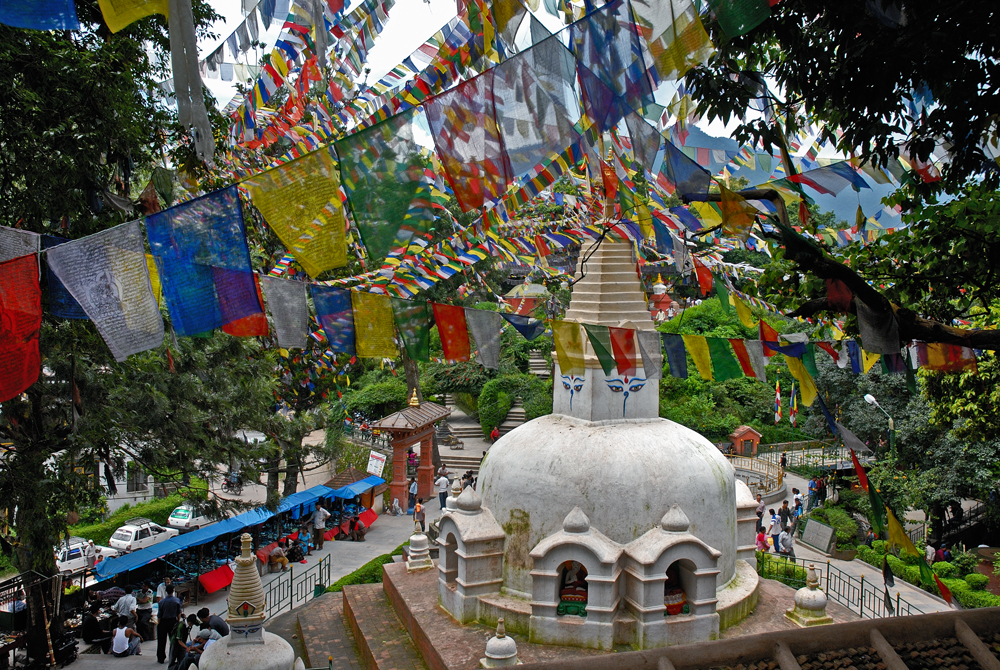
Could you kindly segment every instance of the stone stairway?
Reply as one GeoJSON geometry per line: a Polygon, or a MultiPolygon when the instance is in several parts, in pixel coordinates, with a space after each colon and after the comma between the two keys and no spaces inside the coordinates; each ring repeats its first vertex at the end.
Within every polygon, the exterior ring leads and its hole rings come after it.
{"type": "Polygon", "coordinates": [[[521,398],[517,396],[506,417],[499,427],[500,435],[504,435],[525,422],[526,417],[521,398]]]}
{"type": "Polygon", "coordinates": [[[548,379],[551,375],[551,370],[550,366],[539,352],[531,350],[528,361],[529,373],[533,374],[543,379],[548,379]]]}
{"type": "Polygon", "coordinates": [[[467,455],[450,454],[446,456],[442,454],[442,462],[446,465],[453,476],[461,477],[466,471],[471,470],[478,475],[479,466],[482,460],[482,453],[471,452],[467,455]]]}
{"type": "Polygon", "coordinates": [[[344,616],[357,643],[359,655],[365,668],[383,670],[427,670],[427,666],[386,596],[381,583],[346,586],[343,593],[343,606],[344,616]]]}

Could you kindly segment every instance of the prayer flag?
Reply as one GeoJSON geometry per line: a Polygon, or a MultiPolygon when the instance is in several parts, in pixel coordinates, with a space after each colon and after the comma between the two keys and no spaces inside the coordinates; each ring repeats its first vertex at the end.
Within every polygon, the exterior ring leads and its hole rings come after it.
{"type": "Polygon", "coordinates": [[[38,275],[38,259],[36,255],[26,255],[0,263],[0,403],[9,400],[24,392],[38,379],[41,367],[39,344],[39,332],[42,318],[41,297],[38,275]]]}
{"type": "Polygon", "coordinates": [[[591,345],[605,375],[610,375],[617,365],[611,352],[612,348],[612,344],[610,332],[607,326],[588,324],[582,324],[585,330],[591,345]]]}
{"type": "Polygon", "coordinates": [[[503,321],[499,313],[491,310],[479,310],[471,308],[465,308],[465,315],[469,330],[477,348],[476,361],[488,369],[499,370],[500,344],[500,338],[503,321]]]}
{"type": "Polygon", "coordinates": [[[501,317],[509,323],[526,339],[530,341],[544,333],[545,327],[544,322],[539,320],[524,316],[515,314],[501,313],[501,317]]]}
{"type": "Polygon", "coordinates": [[[713,282],[712,272],[696,257],[692,256],[692,258],[699,286],[702,296],[706,296],[712,288],[713,282]]]}
{"type": "Polygon", "coordinates": [[[399,356],[394,337],[392,305],[389,296],[361,291],[352,291],[351,294],[354,322],[356,346],[356,355],[360,358],[394,358],[399,356]]]}
{"type": "Polygon", "coordinates": [[[392,308],[397,329],[400,334],[408,356],[414,361],[429,361],[429,333],[433,320],[430,306],[427,302],[406,300],[392,297],[392,308]]]}
{"type": "Polygon", "coordinates": [[[665,157],[661,167],[661,173],[669,182],[675,186],[678,196],[707,193],[711,182],[711,174],[668,141],[664,141],[665,157]]]}
{"type": "MultiPolygon", "coordinates": [[[[60,281],[51,268],[47,266],[48,302],[48,310],[54,317],[70,319],[88,319],[82,308],[60,281]]],[[[47,249],[70,241],[66,239],[47,235],[42,237],[42,246],[47,249]]]]}
{"type": "Polygon", "coordinates": [[[975,372],[977,368],[975,353],[972,349],[951,344],[941,343],[926,343],[927,362],[925,366],[927,370],[940,371],[958,371],[968,369],[975,372]]]}
{"type": "Polygon", "coordinates": [[[870,484],[868,490],[869,500],[873,513],[870,520],[871,524],[876,530],[877,534],[881,537],[886,535],[887,529],[886,508],[875,486],[870,484]]]}
{"type": "Polygon", "coordinates": [[[868,491],[869,485],[866,473],[855,453],[853,449],[850,450],[852,460],[860,486],[866,493],[868,491]]]}
{"type": "Polygon", "coordinates": [[[159,278],[159,274],[156,265],[155,257],[151,254],[147,253],[145,255],[147,267],[149,274],[151,287],[158,306],[160,304],[162,296],[162,285],[159,278]]]}
{"type": "Polygon", "coordinates": [[[271,314],[278,346],[285,349],[297,348],[302,349],[307,348],[309,323],[309,316],[306,290],[309,285],[305,282],[269,276],[263,276],[261,280],[263,293],[267,302],[267,310],[271,314]]]}
{"type": "Polygon", "coordinates": [[[748,352],[744,340],[730,337],[729,341],[738,362],[745,376],[752,377],[757,377],[756,372],[754,369],[748,352]]]}
{"type": "Polygon", "coordinates": [[[730,39],[745,34],[767,19],[770,15],[770,6],[768,0],[710,0],[709,5],[714,11],[720,27],[726,36],[730,39]]]}
{"type": "Polygon", "coordinates": [[[48,265],[94,323],[117,361],[123,361],[130,355],[157,347],[163,342],[164,326],[152,289],[143,246],[143,238],[139,221],[133,221],[89,236],[50,248],[47,253],[48,265]]]}
{"type": "Polygon", "coordinates": [[[660,333],[656,331],[646,330],[636,331],[636,336],[642,360],[644,374],[647,380],[658,379],[662,378],[663,358],[660,333]]]}
{"type": "Polygon", "coordinates": [[[790,404],[789,417],[790,423],[794,428],[796,421],[796,417],[798,410],[796,391],[795,383],[793,381],[790,393],[790,404]]]}
{"type": "Polygon", "coordinates": [[[950,605],[959,610],[963,609],[956,599],[954,599],[952,593],[940,579],[934,573],[933,578],[939,590],[943,599],[950,605]]]}
{"type": "Polygon", "coordinates": [[[673,377],[685,379],[688,375],[687,366],[687,357],[683,339],[681,335],[666,333],[661,333],[662,337],[663,347],[667,357],[670,372],[673,377]]]}
{"type": "Polygon", "coordinates": [[[663,82],[681,78],[691,68],[707,60],[715,50],[691,0],[672,0],[668,2],[653,0],[633,0],[631,4],[639,32],[644,39],[651,55],[656,72],[663,82]]]}
{"type": "Polygon", "coordinates": [[[846,313],[849,311],[850,304],[855,295],[842,280],[826,278],[827,300],[830,307],[835,310],[846,313]]]}
{"type": "Polygon", "coordinates": [[[702,379],[709,381],[714,380],[710,353],[706,337],[695,335],[683,335],[683,340],[688,353],[690,354],[702,379]]]}
{"type": "Polygon", "coordinates": [[[738,296],[734,295],[733,298],[736,311],[740,321],[745,327],[751,329],[755,327],[750,307],[738,296]]]}
{"type": "Polygon", "coordinates": [[[763,343],[759,340],[744,340],[743,343],[745,347],[755,374],[756,378],[762,382],[766,382],[766,360],[763,343]]]}
{"type": "Polygon", "coordinates": [[[330,350],[354,355],[356,351],[355,346],[355,330],[351,291],[317,284],[311,284],[310,289],[316,312],[316,317],[326,336],[330,350]]]}
{"type": "Polygon", "coordinates": [[[165,299],[175,332],[183,337],[211,331],[225,324],[262,311],[251,265],[237,187],[234,185],[173,207],[146,218],[147,237],[161,276],[165,299]]]}
{"type": "Polygon", "coordinates": [[[817,396],[816,388],[813,380],[806,369],[801,359],[786,355],[785,360],[791,374],[798,381],[803,404],[808,407],[814,403],[817,396]]]}
{"type": "Polygon", "coordinates": [[[340,183],[335,164],[328,148],[323,148],[254,176],[244,182],[254,204],[270,226],[310,277],[315,278],[323,271],[347,265],[345,224],[339,192],[340,183]]]}
{"type": "Polygon", "coordinates": [[[634,330],[625,328],[609,327],[612,348],[612,352],[614,356],[618,374],[622,376],[634,376],[637,370],[636,359],[636,349],[634,337],[634,330]]]}
{"type": "Polygon", "coordinates": [[[715,291],[724,312],[728,314],[730,311],[730,295],[728,289],[720,276],[714,276],[713,283],[715,291]]]}
{"type": "Polygon", "coordinates": [[[912,542],[891,510],[886,507],[888,541],[891,546],[895,546],[908,553],[914,556],[920,557],[921,555],[916,549],[912,542]]]}
{"type": "Polygon", "coordinates": [[[583,340],[583,330],[578,322],[573,321],[553,320],[549,322],[553,332],[553,338],[561,374],[572,375],[585,375],[585,366],[583,340]]]}
{"type": "Polygon", "coordinates": [[[876,353],[871,353],[863,349],[862,350],[863,371],[866,375],[874,365],[879,362],[881,355],[876,353]]]}
{"type": "Polygon", "coordinates": [[[859,297],[855,296],[854,302],[856,308],[858,325],[863,348],[867,351],[876,354],[899,353],[901,347],[896,317],[892,311],[878,312],[867,306],[859,297]]]}
{"type": "Polygon", "coordinates": [[[744,242],[748,239],[752,226],[756,219],[757,210],[746,202],[744,197],[719,184],[721,199],[719,206],[722,217],[722,227],[723,233],[737,238],[744,242]]]}
{"type": "Polygon", "coordinates": [[[37,254],[41,248],[41,235],[28,231],[0,226],[0,262],[9,260],[29,254],[37,254]]]}
{"type": "MultiPolygon", "coordinates": [[[[884,595],[883,597],[884,605],[890,617],[895,615],[895,610],[888,589],[888,583],[884,591],[884,595]]],[[[884,555],[883,558],[884,563],[886,562],[886,558],[884,555]]]]}
{"type": "Polygon", "coordinates": [[[778,425],[782,417],[781,405],[780,384],[780,380],[776,380],[776,391],[775,400],[774,419],[775,425],[778,425]]]}
{"type": "Polygon", "coordinates": [[[438,328],[445,359],[451,362],[456,361],[469,361],[471,354],[468,329],[464,309],[459,306],[454,306],[436,303],[432,303],[433,312],[438,328]]]}
{"type": "Polygon", "coordinates": [[[768,343],[778,343],[778,336],[777,331],[770,326],[762,319],[759,323],[759,337],[764,343],[764,355],[768,357],[775,356],[778,352],[772,349],[768,345],[768,343]]]}
{"type": "Polygon", "coordinates": [[[117,32],[135,21],[153,14],[161,14],[168,17],[168,0],[99,0],[99,5],[105,21],[112,32],[117,32]]]}
{"type": "Polygon", "coordinates": [[[223,332],[232,336],[243,337],[264,336],[268,335],[268,324],[266,315],[263,311],[263,297],[261,291],[260,276],[256,274],[253,275],[256,286],[258,303],[261,307],[261,311],[223,325],[222,328],[223,332]]]}
{"type": "Polygon", "coordinates": [[[733,353],[731,346],[726,338],[716,338],[712,337],[706,339],[714,372],[714,377],[716,381],[724,381],[728,379],[738,378],[743,376],[742,369],[733,353]]]}
{"type": "Polygon", "coordinates": [[[816,364],[815,355],[816,346],[815,343],[810,342],[805,345],[805,351],[802,356],[802,362],[805,369],[814,379],[819,376],[818,369],[816,364]]]}
{"type": "MultiPolygon", "coordinates": [[[[894,587],[894,577],[887,561],[887,555],[883,555],[882,568],[883,579],[886,587],[894,587]]],[[[891,604],[891,600],[887,600],[887,603],[891,604]]],[[[888,596],[888,591],[886,591],[886,595],[888,596]]]]}
{"type": "Polygon", "coordinates": [[[80,26],[73,0],[4,0],[0,5],[0,23],[19,28],[38,30],[79,30],[80,26]]]}
{"type": "Polygon", "coordinates": [[[830,430],[833,435],[838,435],[837,423],[823,401],[822,396],[817,396],[818,403],[830,430]]]}

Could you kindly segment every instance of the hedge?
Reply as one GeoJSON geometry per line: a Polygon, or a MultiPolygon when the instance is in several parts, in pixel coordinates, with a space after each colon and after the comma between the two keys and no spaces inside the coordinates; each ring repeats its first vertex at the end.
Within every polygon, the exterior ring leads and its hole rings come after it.
{"type": "Polygon", "coordinates": [[[756,551],[757,571],[760,576],[778,581],[794,588],[798,588],[804,585],[808,579],[806,569],[794,561],[790,561],[785,557],[767,552],[756,551]]]}
{"type": "MultiPolygon", "coordinates": [[[[951,592],[956,600],[965,608],[1000,607],[1000,597],[984,590],[989,578],[978,573],[969,573],[964,579],[958,578],[959,568],[951,563],[942,561],[933,564],[932,569],[951,592]]],[[[876,551],[876,547],[884,550],[885,542],[875,541],[872,548],[865,546],[858,547],[858,558],[876,568],[881,569],[883,556],[885,556],[891,571],[895,577],[922,588],[935,595],[941,595],[935,582],[922,582],[919,567],[906,562],[892,555],[876,551]]]]}
{"type": "Polygon", "coordinates": [[[516,375],[504,375],[491,380],[484,385],[478,399],[479,420],[484,437],[488,437],[494,426],[498,426],[504,421],[516,397],[520,396],[523,402],[526,421],[551,412],[552,400],[551,387],[532,374],[518,374],[516,375]]]}
{"type": "Polygon", "coordinates": [[[133,505],[127,504],[117,510],[104,522],[93,524],[81,524],[70,526],[68,530],[70,535],[92,540],[99,545],[107,545],[112,534],[129,519],[136,517],[145,517],[158,524],[165,526],[173,509],[184,503],[186,499],[178,493],[169,496],[133,505]]]}
{"type": "Polygon", "coordinates": [[[341,592],[344,586],[351,585],[382,583],[383,579],[382,565],[393,562],[393,557],[403,555],[403,547],[409,544],[408,541],[398,547],[391,553],[378,556],[362,566],[357,570],[339,579],[327,588],[325,592],[341,592]]]}
{"type": "Polygon", "coordinates": [[[989,582],[989,576],[978,573],[971,573],[966,575],[964,579],[969,586],[971,590],[976,591],[986,590],[985,589],[989,582]]]}
{"type": "Polygon", "coordinates": [[[809,513],[808,518],[814,518],[833,527],[836,535],[837,547],[841,549],[853,548],[858,543],[858,525],[854,520],[845,510],[831,506],[824,506],[813,510],[809,513]]]}

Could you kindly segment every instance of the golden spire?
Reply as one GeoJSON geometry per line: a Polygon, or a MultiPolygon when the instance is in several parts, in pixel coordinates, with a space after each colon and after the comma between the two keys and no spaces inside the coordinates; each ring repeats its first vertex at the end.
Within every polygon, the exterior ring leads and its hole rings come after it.
{"type": "Polygon", "coordinates": [[[412,407],[420,407],[420,402],[417,395],[417,390],[418,389],[414,388],[413,393],[408,403],[412,407]]]}

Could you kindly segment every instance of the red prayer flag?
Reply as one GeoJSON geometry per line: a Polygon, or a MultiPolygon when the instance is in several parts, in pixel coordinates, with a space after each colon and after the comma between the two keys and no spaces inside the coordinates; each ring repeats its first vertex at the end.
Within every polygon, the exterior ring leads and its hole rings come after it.
{"type": "Polygon", "coordinates": [[[974,351],[970,348],[944,343],[926,343],[925,347],[926,357],[926,364],[923,366],[930,370],[939,371],[958,371],[966,369],[977,370],[977,365],[974,351]]]}
{"type": "Polygon", "coordinates": [[[449,361],[469,361],[471,352],[464,307],[432,303],[434,318],[437,324],[445,358],[449,361]]]}
{"type": "Polygon", "coordinates": [[[745,376],[756,378],[756,374],[752,366],[748,352],[745,346],[744,340],[732,338],[729,341],[738,360],[745,376]]]}
{"type": "Polygon", "coordinates": [[[613,167],[604,161],[600,161],[602,173],[602,178],[604,186],[607,201],[613,200],[617,197],[618,177],[613,167]]]}
{"type": "Polygon", "coordinates": [[[615,359],[617,369],[619,375],[630,376],[635,374],[637,369],[635,339],[634,338],[634,330],[625,328],[609,327],[612,349],[612,353],[615,359]]]}
{"type": "Polygon", "coordinates": [[[951,592],[938,577],[937,575],[932,573],[933,578],[940,591],[942,598],[950,605],[959,609],[963,609],[957,601],[953,599],[953,596],[951,592]]]}
{"type": "Polygon", "coordinates": [[[853,464],[855,468],[861,488],[867,493],[869,489],[869,486],[866,474],[853,449],[850,450],[850,451],[853,464]]]}
{"type": "Polygon", "coordinates": [[[826,279],[827,297],[829,306],[834,309],[845,313],[849,311],[850,306],[853,296],[853,292],[840,279],[826,279]]]}
{"type": "MultiPolygon", "coordinates": [[[[759,323],[759,332],[761,341],[778,343],[778,333],[762,319],[759,323]]],[[[778,353],[766,346],[766,343],[763,348],[764,355],[769,357],[777,354],[778,353]]]]}
{"type": "Polygon", "coordinates": [[[539,254],[543,256],[547,256],[551,254],[551,251],[546,243],[544,238],[540,235],[535,235],[534,239],[536,248],[539,254]]]}
{"type": "Polygon", "coordinates": [[[37,255],[31,254],[0,263],[0,402],[7,401],[21,394],[38,379],[40,371],[39,334],[42,315],[37,255]]]}
{"type": "Polygon", "coordinates": [[[823,342],[821,341],[816,343],[817,346],[828,353],[832,356],[836,363],[839,359],[839,354],[833,347],[830,342],[823,342]]]}
{"type": "MultiPolygon", "coordinates": [[[[232,336],[241,337],[267,336],[269,332],[268,327],[267,318],[261,306],[261,311],[223,325],[222,331],[232,336]]],[[[259,276],[254,274],[258,302],[263,307],[263,300],[260,283],[259,276]]]]}
{"type": "Polygon", "coordinates": [[[692,259],[702,296],[706,296],[712,290],[713,284],[713,279],[711,271],[696,257],[692,255],[692,259]]]}

